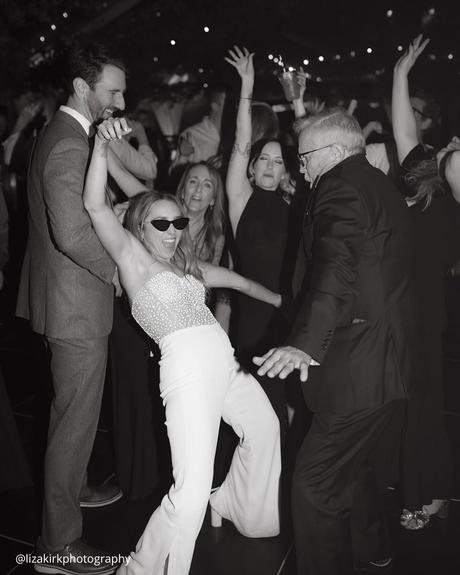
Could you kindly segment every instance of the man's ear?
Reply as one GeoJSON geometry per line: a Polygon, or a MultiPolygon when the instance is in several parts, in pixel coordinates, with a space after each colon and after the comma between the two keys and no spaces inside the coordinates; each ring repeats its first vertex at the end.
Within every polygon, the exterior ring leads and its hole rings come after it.
{"type": "Polygon", "coordinates": [[[90,88],[86,81],[80,77],[75,77],[72,82],[75,94],[80,98],[83,99],[85,98],[90,89],[90,88]]]}
{"type": "Polygon", "coordinates": [[[333,157],[335,161],[340,161],[344,158],[345,154],[345,149],[339,144],[333,144],[331,147],[333,153],[333,157]]]}

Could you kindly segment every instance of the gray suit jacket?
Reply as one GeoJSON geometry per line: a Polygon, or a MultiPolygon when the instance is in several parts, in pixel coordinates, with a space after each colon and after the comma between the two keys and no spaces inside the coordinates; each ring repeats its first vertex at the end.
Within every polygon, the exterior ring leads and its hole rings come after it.
{"type": "Polygon", "coordinates": [[[92,227],[90,219],[83,206],[82,195],[90,151],[88,137],[82,127],[74,118],[62,111],[58,111],[48,126],[40,135],[33,153],[28,178],[29,224],[28,248],[23,266],[18,299],[17,315],[29,319],[33,330],[41,334],[56,338],[82,338],[107,336],[112,326],[113,287],[111,283],[115,269],[115,265],[101,244],[92,227]]]}

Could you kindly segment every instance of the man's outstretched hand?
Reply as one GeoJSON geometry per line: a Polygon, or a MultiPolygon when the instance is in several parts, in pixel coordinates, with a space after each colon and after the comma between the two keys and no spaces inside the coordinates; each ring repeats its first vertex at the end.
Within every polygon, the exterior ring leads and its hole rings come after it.
{"type": "Polygon", "coordinates": [[[261,357],[253,357],[253,361],[256,365],[260,366],[257,372],[260,376],[267,375],[271,378],[278,376],[280,379],[284,379],[297,368],[300,372],[300,380],[305,383],[308,378],[308,369],[312,359],[308,354],[294,347],[288,346],[273,348],[261,357]]]}

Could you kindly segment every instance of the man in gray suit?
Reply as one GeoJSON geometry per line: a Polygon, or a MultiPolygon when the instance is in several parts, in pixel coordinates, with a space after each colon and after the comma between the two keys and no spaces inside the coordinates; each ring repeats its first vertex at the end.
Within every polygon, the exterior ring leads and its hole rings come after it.
{"type": "MultiPolygon", "coordinates": [[[[90,135],[93,123],[112,114],[117,109],[124,110],[125,72],[121,63],[109,57],[100,46],[74,48],[70,55],[68,69],[71,88],[67,103],[59,109],[36,143],[28,176],[29,222],[28,253],[23,267],[17,314],[30,320],[32,329],[45,337],[49,349],[54,390],[45,463],[43,524],[37,549],[49,562],[34,564],[36,571],[47,573],[52,565],[54,572],[103,574],[111,572],[114,568],[103,561],[74,560],[66,565],[59,564],[59,557],[100,555],[101,553],[82,542],[82,516],[79,499],[86,488],[86,470],[96,434],[106,369],[108,338],[112,323],[114,264],[98,240],[82,202],[82,195],[90,152],[90,135]]],[[[85,493],[96,506],[112,502],[122,495],[116,488],[112,493],[85,493]]]]}

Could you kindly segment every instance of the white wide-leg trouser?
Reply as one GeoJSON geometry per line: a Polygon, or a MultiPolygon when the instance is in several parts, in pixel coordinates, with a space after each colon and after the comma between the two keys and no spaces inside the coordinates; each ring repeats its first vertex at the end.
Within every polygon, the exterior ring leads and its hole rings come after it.
{"type": "Polygon", "coordinates": [[[228,474],[223,484],[211,497],[211,505],[222,516],[232,521],[240,532],[249,537],[269,537],[279,534],[278,490],[281,467],[279,427],[278,420],[263,390],[251,375],[241,371],[233,355],[233,350],[225,333],[218,324],[182,329],[161,339],[160,388],[166,411],[166,422],[172,457],[174,483],[150,519],[127,565],[120,567],[118,575],[186,575],[189,571],[196,540],[204,518],[212,484],[213,464],[221,416],[232,427],[240,439],[228,474]]]}

